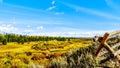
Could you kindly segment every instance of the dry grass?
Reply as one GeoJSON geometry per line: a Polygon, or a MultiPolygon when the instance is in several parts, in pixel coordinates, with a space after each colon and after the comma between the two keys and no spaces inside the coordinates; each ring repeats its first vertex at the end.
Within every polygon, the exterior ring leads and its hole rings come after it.
{"type": "MultiPolygon", "coordinates": [[[[30,42],[29,44],[27,43],[23,44],[19,44],[15,42],[11,43],[9,43],[6,45],[0,45],[0,67],[3,68],[17,68],[15,67],[20,68],[33,67],[40,66],[44,67],[47,66],[52,60],[52,64],[55,58],[64,57],[64,58],[60,58],[60,60],[64,60],[67,53],[71,53],[70,52],[82,47],[86,47],[91,44],[91,41],[90,40],[86,41],[76,40],[78,41],[71,40],[73,41],[58,41],[54,40],[52,41],[48,41],[40,42],[42,41],[36,42],[30,42]],[[41,48],[37,50],[30,48],[34,45],[37,45],[36,44],[41,48]]],[[[66,64],[66,63],[67,62],[63,63],[66,64]]]]}

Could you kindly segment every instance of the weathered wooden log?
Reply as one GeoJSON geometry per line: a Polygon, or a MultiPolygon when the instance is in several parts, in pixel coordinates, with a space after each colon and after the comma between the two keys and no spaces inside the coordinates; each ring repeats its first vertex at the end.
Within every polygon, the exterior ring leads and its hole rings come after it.
{"type": "MultiPolygon", "coordinates": [[[[112,36],[120,33],[120,30],[112,32],[108,33],[105,33],[102,39],[99,40],[100,43],[97,50],[95,54],[97,58],[99,54],[101,49],[103,48],[103,47],[107,50],[109,51],[105,51],[103,54],[107,53],[107,52],[111,53],[110,56],[105,59],[106,60],[100,61],[102,62],[100,63],[105,62],[110,59],[112,58],[116,58],[120,64],[120,58],[119,53],[120,55],[120,50],[119,50],[115,52],[113,49],[120,45],[120,43],[117,44],[111,48],[106,42],[109,36],[112,36]]],[[[99,38],[98,37],[98,39],[99,39],[99,38]]],[[[98,41],[98,40],[97,39],[97,41],[98,41]]]]}
{"type": "MultiPolygon", "coordinates": [[[[120,46],[120,42],[116,44],[111,47],[113,49],[119,46],[120,46]]],[[[106,54],[107,52],[108,54],[108,51],[104,51],[100,53],[99,56],[102,56],[106,54]]]]}
{"type": "Polygon", "coordinates": [[[119,53],[120,55],[120,50],[116,51],[115,53],[111,54],[110,55],[110,56],[100,62],[101,63],[103,63],[111,59],[112,58],[116,58],[120,64],[120,58],[119,53]]]}
{"type": "Polygon", "coordinates": [[[109,33],[111,37],[112,36],[118,34],[120,34],[120,30],[116,30],[118,31],[114,31],[109,33]]]}
{"type": "MultiPolygon", "coordinates": [[[[111,47],[107,44],[104,45],[104,46],[110,53],[114,54],[116,52],[111,48],[109,48],[111,47]]],[[[115,57],[118,61],[120,64],[120,56],[119,55],[115,55],[115,57]]]]}
{"type": "Polygon", "coordinates": [[[107,49],[110,53],[114,53],[115,52],[106,42],[104,45],[105,49],[107,49]]]}
{"type": "MultiPolygon", "coordinates": [[[[109,52],[113,54],[120,64],[120,58],[119,53],[120,55],[120,50],[116,51],[116,52],[111,48],[109,48],[109,47],[106,43],[105,47],[109,52]]],[[[108,61],[111,57],[109,57],[107,58],[101,62],[105,61],[104,62],[108,61]]]]}
{"type": "Polygon", "coordinates": [[[120,50],[117,51],[113,54],[118,55],[120,54],[120,50]]]}
{"type": "Polygon", "coordinates": [[[114,49],[115,48],[119,46],[120,46],[120,42],[116,44],[111,47],[112,48],[114,49]]]}
{"type": "Polygon", "coordinates": [[[109,33],[105,33],[101,42],[96,52],[95,56],[98,57],[98,55],[100,52],[100,51],[104,45],[107,40],[109,36],[109,33]]]}

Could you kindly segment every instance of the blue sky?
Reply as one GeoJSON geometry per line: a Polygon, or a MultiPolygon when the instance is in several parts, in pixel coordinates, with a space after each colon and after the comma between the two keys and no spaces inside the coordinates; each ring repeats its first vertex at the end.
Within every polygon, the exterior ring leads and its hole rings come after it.
{"type": "Polygon", "coordinates": [[[39,35],[57,36],[82,37],[92,37],[95,35],[100,35],[106,32],[112,31],[115,30],[119,30],[120,22],[120,8],[119,10],[120,4],[120,0],[79,0],[38,0],[0,0],[0,32],[3,33],[5,32],[10,33],[22,34],[39,35]]]}

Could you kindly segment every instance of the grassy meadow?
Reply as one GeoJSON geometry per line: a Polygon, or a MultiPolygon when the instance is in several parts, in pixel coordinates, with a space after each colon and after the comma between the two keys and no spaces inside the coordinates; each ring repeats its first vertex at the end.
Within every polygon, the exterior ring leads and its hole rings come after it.
{"type": "Polygon", "coordinates": [[[53,60],[54,62],[56,58],[64,57],[63,58],[65,59],[66,56],[73,53],[71,52],[75,50],[76,50],[82,47],[86,47],[90,45],[91,44],[91,40],[86,40],[86,42],[84,38],[84,40],[76,39],[71,40],[73,39],[70,40],[62,41],[53,40],[49,41],[39,41],[29,42],[29,43],[27,42],[23,44],[19,44],[16,42],[8,42],[7,45],[5,45],[1,44],[0,47],[0,67],[5,68],[28,68],[26,67],[31,68],[38,67],[38,68],[40,67],[45,68],[50,65],[50,62],[52,65],[53,60]]]}
{"type": "Polygon", "coordinates": [[[104,63],[100,64],[100,60],[104,59],[104,58],[108,55],[97,58],[94,55],[98,46],[92,40],[92,38],[60,38],[60,37],[52,39],[52,37],[33,37],[19,36],[5,36],[7,40],[7,44],[5,45],[2,41],[0,44],[0,68],[99,68],[110,67],[117,68],[119,67],[117,62],[112,60],[110,60],[104,63]],[[28,39],[28,40],[26,41],[25,41],[27,37],[28,39]],[[32,40],[29,40],[29,39],[31,39],[32,37],[32,40]],[[22,41],[24,38],[24,42],[22,41]],[[34,38],[36,40],[33,40],[34,38]],[[43,38],[42,40],[40,39],[43,38]],[[12,39],[12,43],[11,41],[12,39]],[[39,39],[36,39],[37,38],[39,39]],[[48,40],[49,39],[51,40],[48,40]]]}

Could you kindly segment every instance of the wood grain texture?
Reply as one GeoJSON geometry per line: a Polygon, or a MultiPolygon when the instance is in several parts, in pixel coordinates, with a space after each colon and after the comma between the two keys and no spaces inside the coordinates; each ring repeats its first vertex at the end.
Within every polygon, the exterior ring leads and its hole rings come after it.
{"type": "Polygon", "coordinates": [[[120,30],[112,32],[108,33],[105,33],[102,40],[101,39],[101,43],[99,40],[100,43],[97,50],[95,54],[95,55],[97,58],[102,48],[104,47],[107,51],[106,50],[103,54],[107,53],[108,52],[111,54],[113,54],[120,64],[120,58],[119,53],[120,55],[120,50],[116,51],[114,51],[114,47],[115,48],[120,45],[120,43],[119,43],[112,47],[109,46],[106,41],[108,40],[109,36],[112,36],[120,33],[120,30]]]}

